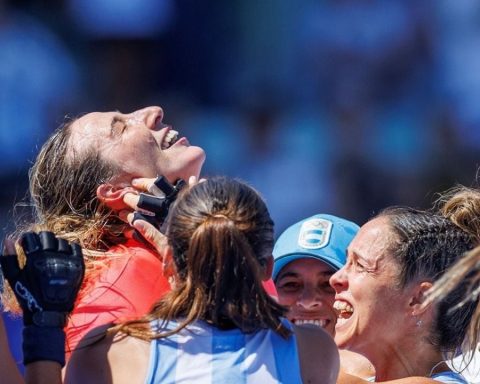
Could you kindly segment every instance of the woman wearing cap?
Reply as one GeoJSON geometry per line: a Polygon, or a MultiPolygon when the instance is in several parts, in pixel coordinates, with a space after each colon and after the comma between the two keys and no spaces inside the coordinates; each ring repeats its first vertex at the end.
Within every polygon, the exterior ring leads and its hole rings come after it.
{"type": "MultiPolygon", "coordinates": [[[[477,221],[480,216],[480,196],[457,196],[454,204],[457,210],[464,212],[461,224],[451,219],[451,215],[421,211],[409,208],[392,208],[385,210],[361,227],[348,248],[347,263],[329,279],[336,293],[334,306],[338,314],[335,339],[338,346],[363,354],[373,363],[376,375],[368,381],[394,383],[468,383],[463,377],[449,368],[446,361],[460,350],[473,314],[478,304],[478,298],[460,307],[456,305],[463,299],[466,284],[461,284],[435,303],[425,306],[425,299],[434,282],[468,251],[478,244],[479,238],[477,221]]],[[[340,372],[338,383],[363,383],[367,381],[340,372]]]]}
{"type": "MultiPolygon", "coordinates": [[[[172,291],[156,304],[149,315],[139,320],[125,323],[98,343],[74,351],[64,379],[69,383],[101,382],[110,383],[173,383],[180,382],[213,383],[335,383],[338,370],[338,353],[335,345],[326,332],[316,327],[297,327],[282,319],[286,309],[270,298],[263,288],[262,281],[269,278],[272,270],[273,224],[264,202],[254,190],[243,183],[222,178],[215,178],[196,185],[183,191],[174,203],[167,227],[169,250],[165,257],[172,258],[174,286],[172,291]]],[[[163,236],[156,230],[151,240],[163,236]]]]}
{"type": "MultiPolygon", "coordinates": [[[[354,223],[335,216],[323,214],[318,214],[301,221],[287,228],[276,241],[273,253],[275,263],[272,275],[276,285],[280,304],[287,306],[289,310],[287,316],[289,320],[295,324],[312,324],[324,328],[333,338],[335,333],[336,313],[333,307],[335,292],[329,283],[330,277],[345,264],[347,247],[360,228],[354,223]]],[[[342,369],[349,373],[362,377],[371,377],[374,373],[373,368],[366,358],[361,355],[341,349],[340,354],[342,369]]]]}

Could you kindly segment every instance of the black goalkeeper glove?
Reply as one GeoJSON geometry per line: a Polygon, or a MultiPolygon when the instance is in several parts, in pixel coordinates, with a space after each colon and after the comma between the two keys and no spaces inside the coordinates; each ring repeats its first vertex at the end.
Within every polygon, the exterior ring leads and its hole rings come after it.
{"type": "Polygon", "coordinates": [[[182,179],[177,180],[174,185],[170,184],[164,176],[159,176],[154,183],[154,187],[159,191],[159,195],[152,195],[144,193],[140,193],[140,198],[138,203],[138,207],[152,213],[152,215],[144,214],[139,212],[135,212],[133,220],[143,219],[156,227],[160,230],[168,214],[170,206],[176,198],[179,192],[187,183],[182,179]]]}
{"type": "Polygon", "coordinates": [[[22,309],[24,322],[23,339],[24,364],[42,360],[48,360],[57,361],[63,366],[65,362],[64,354],[65,342],[65,335],[63,329],[66,323],[68,314],[72,309],[84,275],[85,268],[81,249],[79,245],[74,243],[70,245],[66,240],[58,238],[51,232],[41,232],[37,234],[29,231],[21,237],[20,242],[26,256],[26,263],[22,270],[19,266],[17,255],[7,255],[0,257],[0,262],[4,276],[9,283],[22,309]]]}

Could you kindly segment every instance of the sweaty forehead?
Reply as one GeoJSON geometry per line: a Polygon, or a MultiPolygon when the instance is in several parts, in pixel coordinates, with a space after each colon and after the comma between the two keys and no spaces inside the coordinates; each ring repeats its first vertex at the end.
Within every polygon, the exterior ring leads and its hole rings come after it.
{"type": "Polygon", "coordinates": [[[114,112],[92,112],[81,117],[76,120],[72,125],[72,134],[79,138],[83,137],[96,136],[108,136],[110,129],[111,120],[115,114],[114,112]]]}
{"type": "Polygon", "coordinates": [[[86,148],[98,147],[106,143],[110,140],[111,122],[116,112],[92,112],[81,117],[74,121],[71,126],[71,132],[70,143],[76,151],[81,151],[86,148]]]}

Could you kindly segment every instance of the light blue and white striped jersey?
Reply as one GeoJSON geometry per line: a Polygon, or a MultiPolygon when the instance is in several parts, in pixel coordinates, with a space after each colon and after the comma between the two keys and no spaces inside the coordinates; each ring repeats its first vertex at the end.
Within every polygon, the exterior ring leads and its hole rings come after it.
{"type": "Polygon", "coordinates": [[[468,384],[467,380],[461,375],[458,373],[451,371],[447,371],[439,373],[438,373],[431,376],[432,379],[438,381],[442,383],[457,384],[468,384]]]}
{"type": "MultiPolygon", "coordinates": [[[[301,383],[301,379],[296,340],[293,334],[286,340],[271,330],[263,330],[249,334],[242,333],[239,329],[227,330],[221,330],[202,321],[198,321],[173,336],[157,340],[152,340],[150,348],[150,360],[146,383],[153,384],[203,383],[208,384],[258,384],[281,383],[292,384],[301,383]]],[[[173,329],[178,323],[170,322],[165,329],[173,329]]],[[[153,328],[158,330],[160,321],[152,323],[153,328]]]]}

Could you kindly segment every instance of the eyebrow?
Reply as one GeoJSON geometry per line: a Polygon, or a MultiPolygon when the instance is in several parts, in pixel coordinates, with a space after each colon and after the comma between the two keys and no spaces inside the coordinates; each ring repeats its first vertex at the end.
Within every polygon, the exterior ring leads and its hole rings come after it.
{"type": "Polygon", "coordinates": [[[356,251],[354,250],[349,249],[349,252],[347,254],[347,259],[349,258],[354,259],[358,259],[365,260],[363,256],[356,251]]]}
{"type": "Polygon", "coordinates": [[[355,250],[352,251],[352,252],[356,257],[365,261],[368,261],[366,257],[364,256],[365,252],[363,252],[361,253],[355,250]]]}
{"type": "Polygon", "coordinates": [[[374,263],[373,267],[372,265],[372,261],[370,261],[357,252],[353,250],[350,250],[350,254],[357,259],[360,259],[365,265],[367,269],[368,270],[372,270],[372,271],[378,268],[378,260],[375,260],[374,263]]]}

